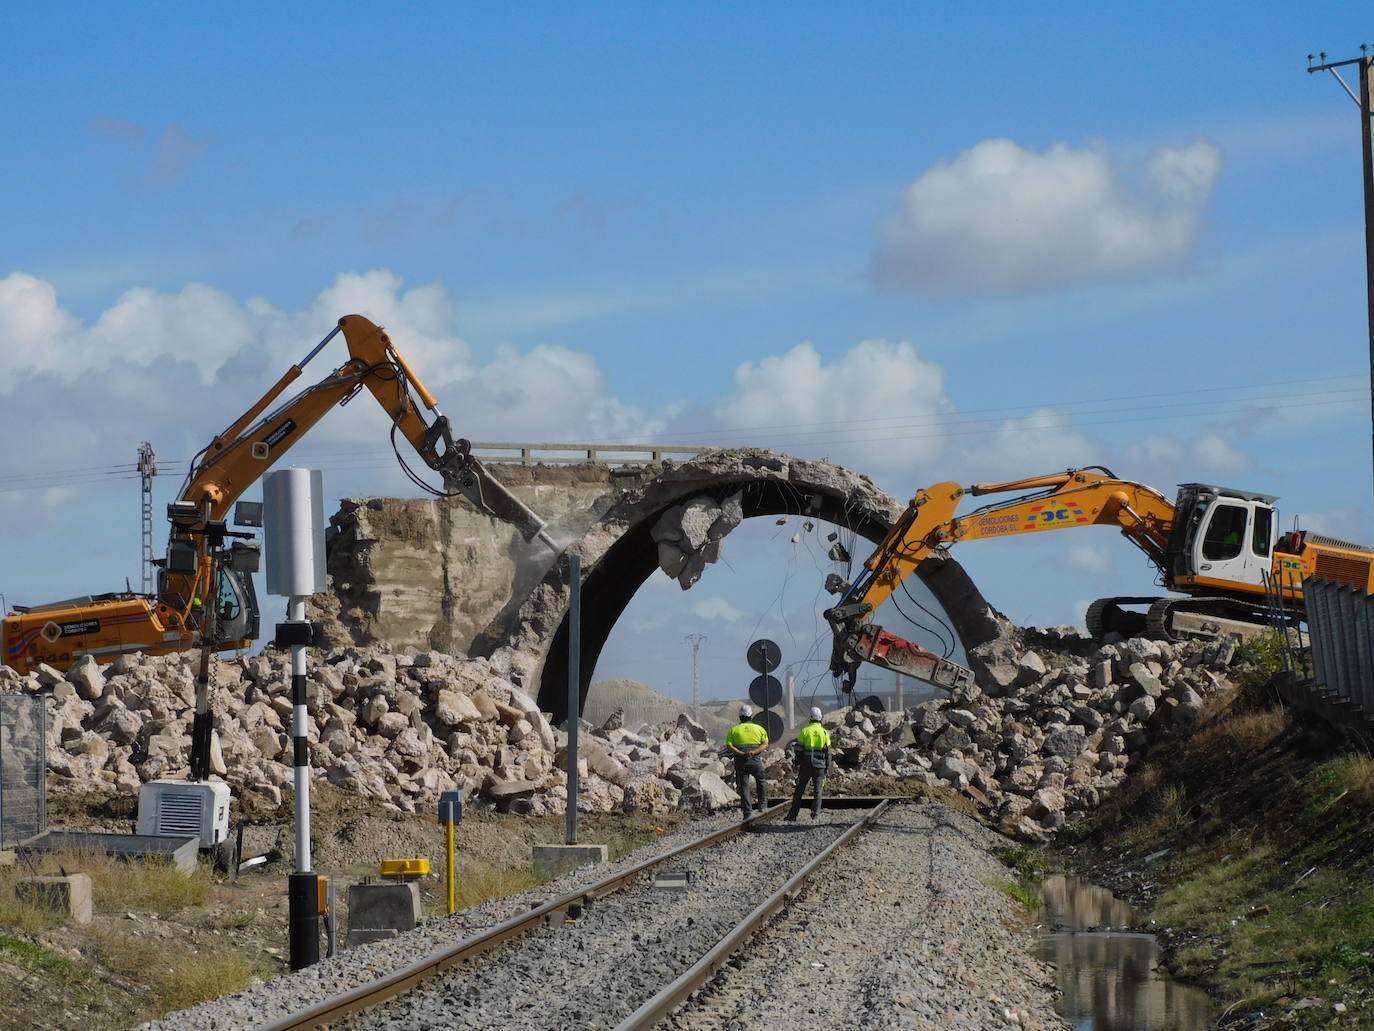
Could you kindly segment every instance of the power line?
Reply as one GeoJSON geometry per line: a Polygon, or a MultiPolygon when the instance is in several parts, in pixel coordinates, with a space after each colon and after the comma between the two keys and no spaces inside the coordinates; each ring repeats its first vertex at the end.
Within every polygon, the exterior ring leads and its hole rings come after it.
{"type": "MultiPolygon", "coordinates": [[[[838,445],[983,436],[1005,432],[1007,426],[969,417],[980,414],[1011,420],[1018,411],[1028,419],[1051,408],[1047,414],[1063,421],[1057,428],[1069,429],[1098,425],[1128,425],[1142,422],[1164,425],[1242,414],[1258,405],[1270,412],[1316,407],[1330,408],[1363,402],[1371,395],[1366,387],[1349,387],[1340,389],[1216,399],[1201,407],[1189,401],[1122,407],[1117,402],[1192,393],[1216,394],[1214,390],[1134,395],[1077,402],[1055,402],[968,411],[956,414],[929,413],[921,415],[790,424],[715,431],[713,443],[723,447],[745,441],[755,446],[792,446],[819,443],[838,445]],[[880,436],[854,436],[863,433],[923,430],[931,427],[935,432],[905,432],[880,436]],[[1162,409],[1191,409],[1186,412],[1160,416],[1162,409]],[[798,430],[769,438],[768,431],[798,430]],[[1142,416],[1122,417],[1131,412],[1148,412],[1142,416]]],[[[122,463],[109,466],[89,466],[0,476],[0,493],[115,482],[139,478],[138,466],[122,463]]],[[[325,466],[345,462],[349,469],[367,469],[390,465],[396,458],[391,451],[378,448],[361,450],[355,445],[305,449],[295,459],[325,466]]],[[[159,460],[160,472],[180,472],[189,464],[184,459],[159,460]]],[[[1317,383],[1349,377],[1323,377],[1296,382],[1317,383]]],[[[1259,389],[1280,384],[1259,384],[1241,389],[1259,389]]],[[[616,443],[607,441],[605,447],[612,451],[616,443]]]]}

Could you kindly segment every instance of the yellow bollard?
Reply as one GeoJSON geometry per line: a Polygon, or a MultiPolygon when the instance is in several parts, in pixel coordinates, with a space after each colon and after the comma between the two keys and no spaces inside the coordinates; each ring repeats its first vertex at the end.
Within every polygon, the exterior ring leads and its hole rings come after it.
{"type": "Polygon", "coordinates": [[[449,821],[446,825],[447,851],[447,912],[452,915],[456,910],[455,841],[455,825],[449,821]]]}
{"type": "Polygon", "coordinates": [[[446,825],[446,864],[447,912],[452,915],[456,910],[456,862],[455,825],[462,820],[463,799],[461,791],[446,791],[441,793],[439,803],[439,821],[446,825]]]}

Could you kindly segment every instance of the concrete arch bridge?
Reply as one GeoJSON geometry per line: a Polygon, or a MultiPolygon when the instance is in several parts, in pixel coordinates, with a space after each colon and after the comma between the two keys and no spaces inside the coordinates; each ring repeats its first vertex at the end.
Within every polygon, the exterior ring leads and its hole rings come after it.
{"type": "MultiPolygon", "coordinates": [[[[546,549],[524,543],[512,529],[481,514],[464,499],[346,499],[332,519],[327,549],[332,591],[311,601],[336,643],[409,645],[490,658],[495,666],[523,684],[560,722],[566,714],[568,553],[580,555],[583,578],[581,644],[582,693],[584,701],[598,657],[615,624],[638,589],[659,568],[687,583],[696,579],[721,546],[709,538],[752,516],[804,515],[847,527],[871,543],[880,539],[904,506],[866,477],[830,463],[751,449],[709,451],[689,459],[614,468],[603,464],[490,466],[495,474],[543,518],[564,552],[554,562],[546,549]]],[[[967,649],[993,639],[999,630],[982,596],[956,560],[924,565],[920,573],[967,649]]]]}

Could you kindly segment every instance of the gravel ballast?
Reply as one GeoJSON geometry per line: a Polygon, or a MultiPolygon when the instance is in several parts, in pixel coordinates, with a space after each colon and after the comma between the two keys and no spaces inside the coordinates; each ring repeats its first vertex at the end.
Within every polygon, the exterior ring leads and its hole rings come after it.
{"type": "MultiPolygon", "coordinates": [[[[1053,1013],[1045,971],[1027,954],[1028,938],[1007,928],[1011,903],[986,881],[1011,876],[988,852],[1001,838],[943,806],[923,804],[899,806],[825,863],[802,898],[779,915],[716,979],[679,1010],[673,1025],[687,1030],[754,1025],[761,1018],[821,1027],[1064,1028],[1053,1013]]],[[[689,891],[653,888],[649,879],[587,907],[575,923],[549,925],[422,987],[397,1003],[338,1025],[352,1029],[473,1028],[612,1028],[695,960],[806,861],[863,814],[854,809],[824,812],[820,825],[771,823],[712,849],[691,853],[667,865],[693,874],[689,891]]],[[[146,1031],[206,1031],[259,1026],[422,958],[543,902],[733,822],[734,817],[716,816],[697,821],[606,867],[580,869],[527,894],[490,902],[393,939],[354,949],[259,987],[144,1025],[146,1031]]]]}
{"type": "Polygon", "coordinates": [[[983,1031],[1001,1028],[1063,1029],[1069,1026],[1054,1012],[1049,974],[1028,952],[1030,938],[1009,926],[1009,899],[988,883],[1013,877],[988,851],[1004,840],[975,822],[939,804],[892,807],[856,841],[833,855],[799,898],[661,1026],[679,1031],[718,1031],[725,1028],[786,1027],[983,1031]]]}

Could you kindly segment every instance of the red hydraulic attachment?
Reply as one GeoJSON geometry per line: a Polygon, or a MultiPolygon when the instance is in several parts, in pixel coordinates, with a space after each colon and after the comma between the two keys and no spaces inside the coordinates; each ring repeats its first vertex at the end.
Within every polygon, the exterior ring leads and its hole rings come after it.
{"type": "Polygon", "coordinates": [[[950,689],[972,685],[974,680],[972,671],[916,644],[892,634],[873,624],[867,624],[845,641],[846,648],[855,658],[950,689]]]}

